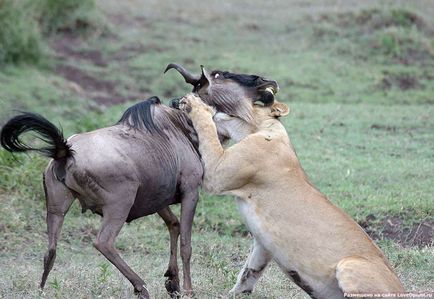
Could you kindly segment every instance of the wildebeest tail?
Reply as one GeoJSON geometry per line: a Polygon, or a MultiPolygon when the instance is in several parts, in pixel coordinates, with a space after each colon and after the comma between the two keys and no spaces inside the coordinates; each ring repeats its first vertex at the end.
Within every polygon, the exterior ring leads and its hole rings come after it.
{"type": "Polygon", "coordinates": [[[72,156],[73,152],[64,137],[62,130],[58,128],[39,114],[30,113],[26,112],[18,115],[9,120],[3,127],[0,134],[0,141],[3,148],[10,152],[17,152],[36,151],[45,156],[58,160],[72,156]],[[38,148],[32,147],[24,143],[20,138],[21,135],[27,132],[35,132],[37,137],[48,145],[47,146],[38,148]]]}

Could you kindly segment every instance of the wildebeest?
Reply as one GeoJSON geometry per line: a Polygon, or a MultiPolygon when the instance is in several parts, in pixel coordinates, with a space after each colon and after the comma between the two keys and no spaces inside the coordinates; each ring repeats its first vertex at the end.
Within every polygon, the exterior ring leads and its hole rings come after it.
{"type": "Polygon", "coordinates": [[[191,292],[190,266],[191,246],[191,228],[198,196],[198,188],[203,174],[201,162],[196,147],[195,134],[185,114],[180,111],[161,104],[158,98],[154,97],[128,108],[118,123],[113,126],[86,133],[74,135],[65,140],[61,131],[40,115],[29,113],[24,113],[14,117],[5,124],[1,132],[1,145],[10,152],[21,152],[34,150],[52,158],[43,175],[47,209],[48,249],[44,259],[44,270],[40,285],[42,289],[56,257],[56,247],[64,217],[74,199],[78,199],[84,211],[89,209],[103,217],[102,224],[93,246],[112,262],[133,285],[140,298],[150,298],[144,282],[121,258],[114,247],[115,239],[124,223],[146,215],[157,213],[163,218],[170,232],[170,260],[166,275],[166,288],[171,293],[179,292],[179,284],[177,260],[177,239],[181,233],[181,253],[184,269],[184,290],[191,292]],[[20,141],[20,135],[29,131],[35,131],[49,146],[42,148],[33,148],[20,141]],[[181,224],[167,206],[181,202],[181,224]]]}
{"type": "MultiPolygon", "coordinates": [[[[181,234],[181,257],[183,261],[184,279],[184,289],[188,295],[192,292],[190,273],[191,241],[191,228],[198,196],[198,189],[203,173],[203,169],[197,149],[197,136],[186,114],[180,111],[161,104],[158,98],[155,97],[127,109],[118,123],[113,126],[86,133],[74,135],[65,140],[61,131],[42,116],[30,113],[23,113],[9,120],[1,130],[1,145],[10,152],[36,151],[52,158],[44,173],[44,186],[46,198],[48,239],[49,243],[48,250],[44,258],[44,269],[40,286],[43,288],[56,256],[56,247],[64,217],[74,199],[78,199],[84,211],[89,209],[103,217],[102,224],[93,246],[112,262],[133,285],[140,298],[149,298],[149,294],[142,279],[121,259],[114,246],[115,239],[124,223],[149,214],[158,213],[164,220],[169,229],[171,254],[167,273],[166,289],[172,294],[179,291],[179,284],[177,260],[177,238],[181,234]],[[36,132],[49,146],[41,148],[33,148],[20,140],[20,135],[30,131],[36,132]],[[167,206],[181,202],[181,223],[167,206]]],[[[248,101],[268,103],[266,88],[270,86],[277,89],[277,83],[254,75],[245,75],[219,71],[208,72],[202,67],[201,75],[192,75],[179,64],[169,64],[166,71],[174,67],[203,99],[223,112],[248,118],[250,114],[248,101]]],[[[176,106],[176,100],[171,105],[176,106]]],[[[225,137],[223,132],[221,140],[225,137]]]]}

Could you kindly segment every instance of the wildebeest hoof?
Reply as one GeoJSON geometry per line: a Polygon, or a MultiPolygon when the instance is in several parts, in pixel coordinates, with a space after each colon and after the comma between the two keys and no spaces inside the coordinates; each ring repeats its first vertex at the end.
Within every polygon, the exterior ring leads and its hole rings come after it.
{"type": "Polygon", "coordinates": [[[196,298],[195,293],[191,290],[184,290],[183,296],[181,297],[186,298],[196,298]]]}
{"type": "Polygon", "coordinates": [[[136,294],[138,299],[150,299],[150,298],[149,294],[147,290],[143,285],[143,287],[139,292],[136,288],[135,290],[135,294],[136,294]]]}
{"type": "Polygon", "coordinates": [[[252,290],[245,290],[241,292],[243,293],[241,294],[245,294],[250,295],[252,294],[252,290]]]}
{"type": "Polygon", "coordinates": [[[171,298],[180,298],[180,289],[179,280],[174,278],[170,278],[165,281],[165,287],[168,293],[170,294],[171,298]]]}

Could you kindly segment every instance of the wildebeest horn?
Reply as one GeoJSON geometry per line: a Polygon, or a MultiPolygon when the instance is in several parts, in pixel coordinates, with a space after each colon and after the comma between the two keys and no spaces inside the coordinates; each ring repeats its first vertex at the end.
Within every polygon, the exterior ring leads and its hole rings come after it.
{"type": "Polygon", "coordinates": [[[166,68],[164,72],[165,73],[169,70],[174,68],[175,69],[183,76],[187,84],[188,83],[194,85],[196,85],[200,79],[202,77],[198,75],[194,75],[189,72],[182,66],[178,64],[174,63],[170,63],[166,68]]]}

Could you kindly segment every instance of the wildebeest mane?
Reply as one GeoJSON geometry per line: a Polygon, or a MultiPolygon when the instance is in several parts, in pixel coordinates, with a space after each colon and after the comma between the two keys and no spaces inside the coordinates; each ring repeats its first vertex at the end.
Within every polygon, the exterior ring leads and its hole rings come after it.
{"type": "Polygon", "coordinates": [[[138,130],[142,130],[144,129],[151,133],[157,130],[157,128],[153,120],[152,105],[156,104],[160,104],[161,102],[159,98],[154,96],[149,98],[130,107],[124,112],[118,123],[121,123],[138,130]]]}
{"type": "Polygon", "coordinates": [[[197,137],[191,121],[184,112],[174,109],[162,104],[159,98],[155,96],[153,96],[128,108],[124,113],[118,123],[119,124],[123,124],[131,128],[138,130],[144,130],[152,134],[155,133],[160,136],[166,137],[184,135],[197,149],[197,137]]]}

